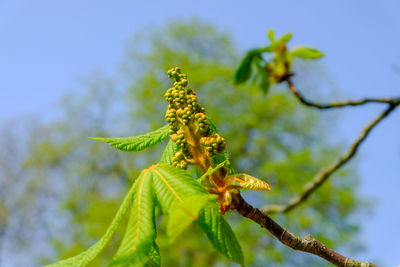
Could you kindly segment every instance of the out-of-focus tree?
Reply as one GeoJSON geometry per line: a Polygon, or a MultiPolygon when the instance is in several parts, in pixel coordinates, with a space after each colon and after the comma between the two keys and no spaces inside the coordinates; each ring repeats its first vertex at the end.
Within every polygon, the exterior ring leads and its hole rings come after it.
{"type": "MultiPolygon", "coordinates": [[[[142,168],[158,161],[161,147],[139,154],[124,154],[87,139],[88,136],[122,136],[137,134],[162,126],[166,122],[159,116],[165,112],[167,105],[163,100],[162,95],[170,85],[165,72],[173,66],[180,66],[188,74],[191,86],[197,90],[199,99],[227,141],[233,165],[240,171],[268,179],[273,190],[266,193],[250,193],[247,197],[260,206],[270,203],[284,202],[299,190],[306,181],[310,180],[315,172],[338,154],[337,143],[334,147],[326,132],[322,117],[299,106],[291,95],[278,88],[266,96],[254,86],[233,87],[232,80],[235,68],[238,63],[238,55],[230,36],[208,24],[195,20],[181,22],[172,22],[161,28],[147,29],[133,38],[124,62],[125,77],[112,82],[95,75],[83,91],[65,98],[60,107],[62,115],[57,122],[46,127],[46,137],[30,138],[28,144],[29,154],[15,169],[22,165],[29,178],[25,183],[36,181],[49,191],[42,193],[24,194],[21,199],[29,196],[45,205],[50,194],[52,203],[60,204],[60,209],[51,208],[51,217],[46,217],[47,228],[56,254],[53,258],[41,259],[45,262],[74,255],[88,247],[101,236],[115,214],[124,193],[142,168]]],[[[361,202],[356,193],[357,177],[352,170],[347,169],[338,174],[323,186],[305,203],[289,213],[276,215],[279,221],[298,234],[312,232],[315,237],[333,248],[350,249],[360,249],[351,239],[357,234],[358,224],[353,218],[361,202]]],[[[326,263],[316,257],[296,252],[280,245],[257,225],[227,213],[244,251],[246,262],[252,266],[265,266],[266,262],[284,266],[322,266],[326,263]]],[[[185,231],[172,246],[167,240],[163,226],[157,237],[164,266],[222,266],[231,264],[211,247],[204,234],[197,230],[195,225],[185,231]]],[[[116,246],[110,245],[92,265],[104,267],[115,251],[116,246]]],[[[326,81],[317,76],[306,76],[297,78],[300,84],[304,78],[311,85],[315,86],[326,81]]],[[[297,67],[308,68],[321,72],[320,66],[300,65],[297,67]]],[[[112,241],[117,243],[120,234],[112,241]]]]}

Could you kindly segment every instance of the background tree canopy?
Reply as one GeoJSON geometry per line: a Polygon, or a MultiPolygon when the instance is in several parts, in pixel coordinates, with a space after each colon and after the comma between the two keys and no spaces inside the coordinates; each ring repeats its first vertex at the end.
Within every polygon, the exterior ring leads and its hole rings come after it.
{"type": "MultiPolygon", "coordinates": [[[[123,195],[141,169],[159,160],[161,147],[138,154],[125,154],[88,139],[87,136],[120,136],[138,134],[155,129],[165,124],[163,116],[167,106],[162,97],[170,85],[165,73],[171,66],[180,66],[189,76],[190,86],[197,90],[199,99],[227,141],[233,164],[237,169],[268,180],[273,190],[262,193],[249,192],[246,197],[257,206],[286,202],[320,167],[334,159],[341,150],[337,139],[329,138],[322,116],[297,104],[295,99],[279,87],[266,96],[254,86],[233,87],[232,78],[240,56],[228,34],[198,20],[172,22],[160,28],[147,28],[135,35],[130,44],[123,63],[124,73],[121,77],[108,78],[98,73],[90,76],[80,91],[65,97],[59,104],[60,119],[53,123],[34,122],[21,124],[26,134],[20,138],[8,130],[15,125],[4,125],[1,149],[1,189],[13,193],[1,202],[0,209],[17,211],[11,215],[2,211],[10,219],[0,218],[8,233],[2,237],[11,240],[10,250],[26,249],[31,256],[14,260],[16,264],[28,263],[34,266],[77,254],[98,239],[105,230],[117,210],[123,195]],[[20,144],[12,139],[24,140],[20,144]],[[37,243],[44,245],[39,250],[37,243]]],[[[358,222],[355,216],[363,202],[355,190],[358,180],[354,170],[346,169],[325,184],[305,203],[289,213],[274,215],[288,228],[301,235],[309,233],[332,248],[352,252],[359,250],[358,222]]],[[[243,248],[247,265],[265,267],[265,261],[277,266],[324,266],[329,264],[316,257],[292,251],[264,233],[260,227],[229,212],[227,216],[243,248]]],[[[164,266],[227,266],[232,264],[214,250],[195,224],[182,234],[171,247],[163,227],[157,237],[164,266]]],[[[296,78],[297,84],[306,83],[310,88],[327,83],[327,76],[320,64],[294,63],[300,74],[296,78]]],[[[117,246],[111,245],[92,266],[105,266],[117,246]]],[[[114,244],[122,237],[119,233],[113,240],[114,244]]]]}

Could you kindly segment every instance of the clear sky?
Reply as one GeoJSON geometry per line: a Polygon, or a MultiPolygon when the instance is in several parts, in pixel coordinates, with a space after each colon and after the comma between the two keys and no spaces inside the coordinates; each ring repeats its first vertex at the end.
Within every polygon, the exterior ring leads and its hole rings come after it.
{"type": "MultiPolygon", "coordinates": [[[[215,24],[220,28],[228,30],[242,51],[264,44],[266,29],[273,28],[279,34],[290,31],[295,33],[293,43],[313,45],[326,53],[323,63],[332,75],[343,95],[353,98],[368,96],[400,96],[400,72],[396,73],[393,66],[400,66],[400,0],[382,0],[378,1],[362,0],[319,1],[315,0],[257,1],[134,1],[94,1],[76,0],[62,1],[38,0],[34,1],[12,0],[0,0],[0,121],[19,115],[34,113],[49,117],[54,110],[54,104],[67,90],[77,87],[77,78],[97,69],[113,74],[122,60],[126,43],[132,35],[146,25],[161,25],[171,19],[179,19],[197,16],[215,24]]],[[[387,266],[400,265],[400,190],[400,111],[397,111],[375,129],[361,148],[358,158],[358,167],[362,178],[360,192],[376,203],[372,213],[366,215],[363,225],[363,236],[370,250],[362,256],[366,259],[378,259],[387,266]]],[[[381,106],[370,106],[342,111],[342,121],[337,129],[331,129],[350,141],[356,137],[361,127],[381,110],[381,106]]]]}

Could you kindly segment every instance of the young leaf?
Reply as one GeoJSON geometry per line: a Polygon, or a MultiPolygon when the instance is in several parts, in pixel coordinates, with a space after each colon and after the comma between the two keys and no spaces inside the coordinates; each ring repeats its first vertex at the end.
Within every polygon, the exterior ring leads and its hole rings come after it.
{"type": "Polygon", "coordinates": [[[206,177],[211,175],[217,171],[222,167],[226,165],[225,164],[229,161],[227,160],[226,160],[222,162],[217,165],[216,167],[212,168],[210,167],[197,181],[201,183],[206,177]]]}
{"type": "Polygon", "coordinates": [[[161,164],[156,164],[150,169],[153,174],[153,188],[155,189],[155,193],[158,200],[164,213],[169,215],[171,212],[175,202],[183,202],[186,197],[197,194],[209,194],[196,180],[185,171],[177,168],[171,165],[161,164]]]}
{"type": "Polygon", "coordinates": [[[234,84],[240,84],[246,82],[250,77],[252,73],[252,62],[255,57],[255,54],[250,52],[248,52],[244,58],[242,60],[239,66],[234,75],[234,84]]]}
{"type": "Polygon", "coordinates": [[[174,240],[182,231],[194,221],[199,218],[199,212],[208,201],[218,198],[216,195],[207,194],[201,193],[203,194],[198,194],[186,197],[182,202],[176,202],[169,217],[167,228],[167,232],[170,240],[174,240]]]}
{"type": "Polygon", "coordinates": [[[147,148],[155,145],[166,139],[169,135],[169,127],[170,126],[166,125],[156,130],[143,135],[136,136],[132,137],[120,138],[112,138],[92,137],[88,137],[91,139],[108,143],[108,144],[117,149],[128,152],[139,151],[143,150],[147,148]]]}
{"type": "Polygon", "coordinates": [[[175,154],[179,149],[179,147],[176,143],[171,140],[170,139],[163,153],[159,163],[167,164],[172,165],[172,159],[175,154]]]}
{"type": "Polygon", "coordinates": [[[130,217],[128,223],[125,233],[117,252],[109,266],[142,266],[150,260],[151,251],[153,250],[154,242],[156,235],[155,215],[154,214],[155,205],[152,192],[152,173],[147,169],[142,172],[137,181],[136,191],[130,213],[130,217]]]}
{"type": "Polygon", "coordinates": [[[274,31],[271,29],[269,29],[267,34],[268,38],[272,44],[274,41],[274,31]]]}
{"type": "Polygon", "coordinates": [[[149,260],[148,265],[156,267],[161,266],[161,257],[159,249],[155,242],[154,242],[149,254],[149,260]]]}
{"type": "Polygon", "coordinates": [[[197,221],[202,230],[207,234],[208,238],[213,245],[215,249],[225,256],[230,260],[242,265],[244,264],[244,259],[242,251],[240,245],[237,240],[235,235],[230,226],[226,221],[221,213],[220,213],[218,204],[215,202],[208,202],[200,212],[200,215],[197,221]]]}
{"type": "Polygon", "coordinates": [[[293,50],[291,52],[292,55],[299,58],[304,59],[317,59],[323,57],[324,55],[322,52],[314,48],[301,46],[300,46],[293,48],[293,50]]]}
{"type": "Polygon", "coordinates": [[[277,42],[279,43],[283,42],[281,43],[286,43],[290,41],[292,37],[292,33],[289,33],[285,34],[281,37],[279,38],[277,42]]]}
{"type": "Polygon", "coordinates": [[[47,265],[47,267],[82,267],[88,265],[101,251],[105,247],[112,237],[122,222],[124,218],[131,203],[132,198],[136,189],[137,181],[133,184],[123,201],[116,215],[110,225],[106,231],[106,233],[102,236],[100,240],[93,245],[87,250],[75,256],[61,261],[55,264],[47,265]]]}
{"type": "Polygon", "coordinates": [[[215,199],[216,196],[210,194],[192,177],[185,171],[169,165],[159,164],[150,169],[153,174],[153,188],[154,186],[156,196],[165,214],[169,215],[169,220],[167,226],[168,235],[171,240],[175,239],[189,224],[198,218],[198,214],[203,205],[212,199],[215,199]]]}
{"type": "Polygon", "coordinates": [[[229,184],[228,188],[244,188],[259,191],[271,190],[269,184],[264,181],[247,174],[242,173],[240,174],[234,174],[227,177],[226,178],[226,183],[229,184]]]}
{"type": "Polygon", "coordinates": [[[256,66],[257,68],[257,72],[256,79],[255,81],[265,94],[267,94],[271,85],[270,81],[269,80],[269,74],[263,66],[261,66],[261,62],[257,62],[256,66]]]}
{"type": "MultiPolygon", "coordinates": [[[[213,159],[215,164],[219,164],[222,162],[226,161],[225,164],[225,165],[228,169],[228,173],[231,174],[235,173],[234,172],[234,170],[231,165],[229,159],[229,154],[228,149],[224,149],[226,150],[221,154],[217,154],[213,159]]],[[[215,124],[213,122],[210,117],[208,117],[208,121],[210,126],[210,129],[213,134],[216,133],[218,133],[218,131],[215,124]]]]}

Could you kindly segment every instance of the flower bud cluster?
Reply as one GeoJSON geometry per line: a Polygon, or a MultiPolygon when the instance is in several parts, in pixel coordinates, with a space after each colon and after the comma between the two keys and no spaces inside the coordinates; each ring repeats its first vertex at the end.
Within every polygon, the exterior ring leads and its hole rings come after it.
{"type": "Polygon", "coordinates": [[[182,73],[180,69],[176,67],[168,71],[168,77],[175,80],[174,87],[168,89],[164,96],[166,100],[169,104],[168,109],[166,115],[167,122],[174,127],[170,127],[170,134],[174,129],[177,130],[178,129],[177,124],[180,123],[184,125],[188,125],[192,120],[193,116],[201,106],[197,102],[197,97],[193,90],[189,88],[189,89],[186,88],[188,84],[187,75],[182,73]]]}
{"type": "Polygon", "coordinates": [[[198,128],[201,133],[207,133],[209,130],[210,129],[209,124],[207,117],[207,115],[201,112],[200,112],[195,115],[195,119],[198,123],[198,128]]]}
{"type": "MultiPolygon", "coordinates": [[[[173,87],[168,89],[164,96],[169,105],[165,116],[170,128],[169,129],[171,140],[177,144],[181,149],[173,158],[173,165],[182,168],[186,168],[188,164],[188,159],[192,159],[194,155],[191,155],[191,150],[186,139],[184,129],[193,129],[191,135],[193,135],[206,141],[200,145],[202,149],[210,158],[221,152],[225,149],[225,140],[217,134],[213,135],[210,129],[210,125],[205,113],[204,115],[205,109],[201,105],[197,103],[197,97],[195,93],[191,88],[187,88],[188,82],[187,75],[182,73],[180,69],[176,67],[169,70],[167,76],[175,81],[173,87]]],[[[192,140],[193,136],[188,138],[192,140]]]]}
{"type": "Polygon", "coordinates": [[[215,135],[207,137],[202,137],[200,140],[201,145],[203,146],[206,152],[208,157],[214,157],[216,154],[221,153],[223,152],[226,146],[226,143],[224,139],[217,133],[215,135]]]}
{"type": "Polygon", "coordinates": [[[175,133],[170,136],[172,141],[176,143],[182,150],[185,154],[188,150],[187,143],[186,137],[185,139],[184,131],[180,129],[175,133]]]}
{"type": "Polygon", "coordinates": [[[188,164],[187,163],[185,160],[185,156],[182,151],[178,151],[174,156],[172,159],[172,162],[173,166],[184,169],[186,169],[188,164]]]}

